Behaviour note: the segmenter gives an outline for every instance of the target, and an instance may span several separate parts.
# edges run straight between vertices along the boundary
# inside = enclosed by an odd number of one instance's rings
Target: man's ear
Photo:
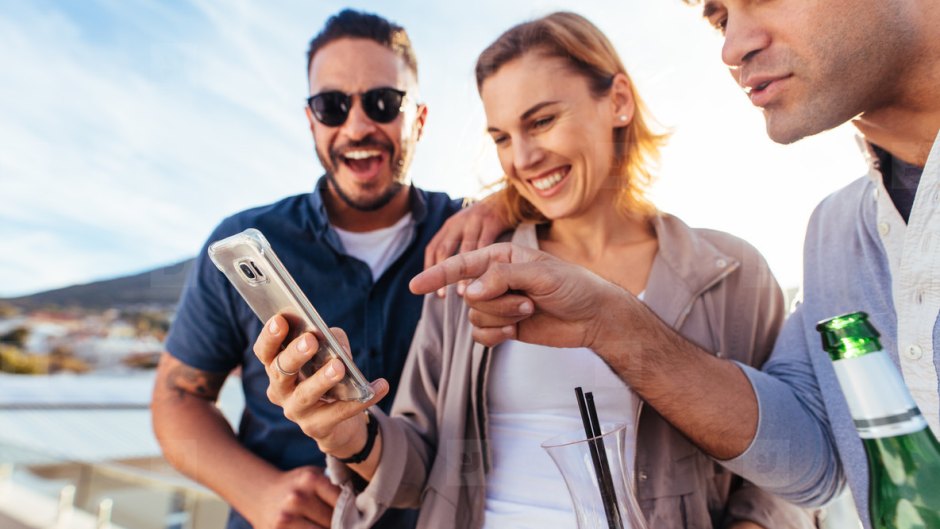
[[[614,120],[614,127],[617,128],[627,126],[631,123],[635,112],[635,103],[629,79],[622,73],[617,73],[613,79],[609,94],[610,96],[612,116]]]
[[[309,106],[305,106],[305,110],[306,114],[308,120],[311,133],[313,134],[315,133],[314,129],[315,125],[315,119]]]
[[[426,104],[418,104],[417,109],[417,113],[415,121],[416,133],[416,141],[421,139],[426,121],[428,112],[428,108]]]

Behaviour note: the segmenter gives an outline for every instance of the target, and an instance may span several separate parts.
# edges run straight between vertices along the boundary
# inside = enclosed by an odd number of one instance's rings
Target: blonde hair
[[[593,96],[599,98],[609,93],[615,75],[619,73],[627,77],[635,108],[633,119],[628,126],[615,128],[613,132],[614,155],[613,174],[619,176],[617,204],[619,210],[626,215],[647,218],[656,213],[656,208],[646,197],[646,192],[653,179],[653,170],[658,162],[661,148],[668,138],[668,133],[655,133],[648,124],[654,120],[636,90],[617,52],[605,35],[586,18],[571,12],[556,12],[538,19],[516,25],[505,32],[480,54],[475,69],[478,92],[485,81],[506,64],[530,52],[537,52],[547,57],[558,57],[568,61],[573,70],[587,79]],[[525,221],[541,222],[547,220],[529,201],[522,197],[504,177],[500,183],[503,187],[502,195],[513,224]]]

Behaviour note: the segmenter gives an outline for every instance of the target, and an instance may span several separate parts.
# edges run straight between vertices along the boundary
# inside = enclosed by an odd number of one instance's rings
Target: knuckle
[[[271,402],[276,404],[280,404],[280,396],[273,386],[269,384],[269,385],[266,391],[266,396]]]
[[[294,412],[293,407],[289,406],[282,407],[283,414],[289,421],[295,422],[298,418],[297,414]]]

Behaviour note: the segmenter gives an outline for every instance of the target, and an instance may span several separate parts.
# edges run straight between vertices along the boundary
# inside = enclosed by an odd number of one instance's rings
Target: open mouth
[[[339,155],[339,160],[350,169],[353,173],[363,176],[370,176],[376,174],[381,167],[388,154],[383,150],[374,148],[351,149]]]
[[[528,181],[536,190],[539,194],[544,196],[550,194],[559,188],[568,175],[570,170],[570,166],[563,166],[529,180]]]

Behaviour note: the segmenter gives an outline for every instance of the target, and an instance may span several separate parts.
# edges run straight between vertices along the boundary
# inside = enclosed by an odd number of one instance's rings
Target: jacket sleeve
[[[335,507],[332,526],[344,528],[368,528],[389,508],[416,508],[420,506],[422,495],[436,451],[438,438],[437,423],[437,399],[442,370],[442,326],[445,304],[449,299],[458,298],[455,293],[450,293],[447,299],[439,299],[433,294],[426,296],[422,312],[402,375],[390,417],[374,407],[372,411],[378,422],[382,438],[382,452],[380,462],[372,479],[364,488],[356,487],[362,480],[345,465],[330,456],[326,461],[331,480],[343,489]]]
[[[759,412],[757,433],[750,447],[739,457],[719,462],[733,472],[760,487],[798,505],[809,507],[820,506],[831,500],[844,484],[844,480],[827,416],[809,354],[809,348],[803,330],[805,326],[802,306],[798,306],[780,329],[781,314],[771,317],[762,314],[765,305],[772,301],[748,294],[744,299],[755,299],[758,305],[751,307],[758,315],[752,339],[752,357],[748,360],[744,357],[735,358],[750,381],[758,402]],[[773,283],[773,290],[780,291],[762,259],[754,250],[755,257],[746,257],[741,261],[760,264],[754,271],[748,273],[745,265],[744,283],[736,289],[748,293],[748,286],[764,285],[754,291],[765,291],[767,278]]]
[[[820,506],[832,499],[844,487],[845,480],[820,391],[809,355],[809,348],[804,335],[804,313],[799,307],[788,319],[769,360],[760,371],[749,366],[742,366],[758,399],[759,413],[758,429],[751,446],[737,458],[722,462],[729,469],[762,487],[802,506]]]
[[[785,314],[783,295],[765,260],[756,250],[746,244],[741,244],[740,269],[729,284],[728,301],[726,305],[737,315],[725,314],[733,323],[724,330],[730,333],[724,340],[732,357],[750,368],[760,368],[769,359],[784,322]],[[814,527],[813,514],[749,482],[739,479],[740,483],[729,496],[722,526],[726,527],[735,521],[748,520],[767,528],[796,529],[809,529]]]

